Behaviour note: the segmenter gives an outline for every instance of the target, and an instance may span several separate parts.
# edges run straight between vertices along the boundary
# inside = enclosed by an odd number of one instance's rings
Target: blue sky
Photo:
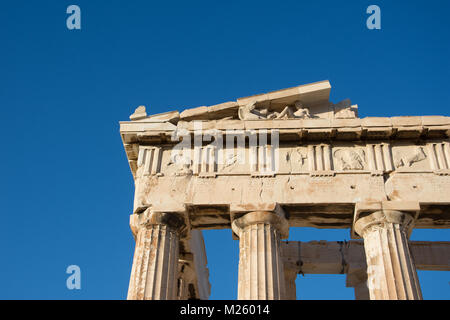
[[[4,1],[0,7],[0,111],[3,131],[0,194],[0,299],[122,299],[126,297],[134,245],[128,222],[132,207],[134,185],[120,138],[118,122],[127,119],[138,105],[146,105],[148,114],[223,102],[254,94],[327,79],[332,83],[331,100],[335,102],[348,98],[359,105],[360,116],[435,115],[450,116],[449,21],[450,3],[446,1],[227,1],[48,1]],[[212,287],[212,299],[235,299],[237,294],[238,242],[232,239],[230,230],[205,232]],[[353,299],[353,290],[345,287],[345,277],[341,275],[325,276],[308,276],[297,279],[297,294],[300,299]],[[450,272],[419,272],[424,298],[429,299],[450,299]],[[293,229],[290,240],[349,240],[349,230]],[[82,274],[82,290],[67,290],[65,267],[79,264]],[[381,9],[381,30],[367,30],[365,8],[376,3]],[[66,9],[72,3],[81,7],[81,30],[67,30],[66,25]],[[415,230],[412,240],[450,240],[449,230]]]

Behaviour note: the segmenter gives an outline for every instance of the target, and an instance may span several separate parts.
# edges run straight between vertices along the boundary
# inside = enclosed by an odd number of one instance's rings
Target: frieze
[[[393,172],[433,172],[437,174],[447,174],[450,170],[450,150],[448,141],[440,141],[418,144],[411,144],[407,142],[395,143],[383,142],[362,144],[346,143],[326,143],[274,146],[269,143],[249,147],[247,140],[246,145],[227,148],[221,148],[211,145],[207,145],[190,149],[175,149],[170,146],[157,147],[141,146],[137,161],[137,177],[186,176],[213,178],[222,175],[248,175],[254,177],[269,177],[281,174],[308,174],[312,176],[322,176],[352,173],[368,173],[374,175],[381,175]]]

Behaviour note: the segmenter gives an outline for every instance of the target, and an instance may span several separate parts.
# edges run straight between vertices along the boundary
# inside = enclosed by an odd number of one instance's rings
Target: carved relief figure
[[[230,172],[234,170],[233,169],[238,162],[239,158],[240,159],[238,154],[228,153],[225,158],[224,163],[224,167],[223,165],[222,171],[226,172]]]
[[[239,108],[238,113],[239,119],[244,120],[250,120],[273,119],[295,119],[293,118],[308,119],[313,117],[310,114],[309,108],[303,106],[303,105],[300,101],[296,101],[293,106],[287,106],[280,112],[274,112],[270,113],[267,108],[257,109],[256,106],[256,102],[250,103]]]
[[[411,167],[413,163],[419,162],[423,160],[427,157],[422,147],[417,147],[414,153],[408,155],[400,156],[398,160],[397,162],[396,160],[395,167],[397,168],[406,166]]]
[[[238,115],[240,120],[254,120],[267,119],[268,110],[266,109],[256,109],[256,102],[252,102],[248,104],[240,107],[239,106]]]
[[[334,152],[334,156],[337,160],[340,165],[340,170],[363,170],[365,165],[365,152],[361,149],[357,150],[349,149],[338,149]]]
[[[302,101],[296,101],[294,105],[296,109],[296,110],[294,113],[294,117],[299,118],[305,119],[312,118],[311,114],[310,116],[309,108],[302,106],[304,105],[300,102]]]
[[[298,162],[299,162],[302,167],[305,163],[305,159],[308,157],[306,155],[302,153],[300,148],[296,148],[294,152],[295,152],[293,156],[293,161],[294,159]]]
[[[356,118],[356,113],[354,109],[352,108],[351,103],[349,99],[346,99],[334,105],[333,106],[335,114],[335,118],[340,119]]]
[[[309,108],[303,106],[303,105],[300,101],[296,101],[294,104],[295,111],[292,110],[294,109],[290,106],[286,106],[280,113],[276,112],[270,114],[268,118],[279,119],[294,118],[307,119],[312,118],[309,111]]]
[[[174,167],[175,173],[175,175],[190,175],[193,173],[191,168],[192,162],[189,158],[184,156],[183,154],[183,150],[178,150],[173,152],[168,163],[167,162],[167,167]]]
[[[287,152],[285,156],[285,159],[289,166],[291,171],[302,171],[302,167],[306,164],[307,155],[306,154],[302,152],[302,148],[295,148],[297,149],[292,149]]]

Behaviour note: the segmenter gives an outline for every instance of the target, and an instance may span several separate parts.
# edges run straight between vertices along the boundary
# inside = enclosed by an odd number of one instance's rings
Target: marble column
[[[134,214],[130,217],[130,225],[136,240],[136,244],[130,281],[127,300],[172,300],[177,299],[177,286],[179,246],[179,235],[180,231],[184,225],[184,219],[179,215],[174,213],[152,212],[148,209],[140,215]]]
[[[289,227],[287,221],[284,216],[284,213],[267,211],[253,211],[245,214],[241,217],[233,221],[232,228],[239,238],[240,242],[238,296],[238,300],[276,300],[285,299],[285,280],[283,264],[281,256],[280,239],[288,237]]]
[[[354,229],[357,234],[363,237],[367,263],[368,287],[371,300],[417,300],[422,299],[422,296],[414,261],[409,248],[408,238],[413,226],[414,220],[414,213],[387,209],[383,209],[378,211],[364,213],[359,215],[354,224]]]

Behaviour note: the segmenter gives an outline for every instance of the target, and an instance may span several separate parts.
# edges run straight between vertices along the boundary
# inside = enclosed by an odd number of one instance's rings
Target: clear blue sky
[[[0,109],[3,135],[0,162],[0,299],[122,299],[126,297],[134,245],[128,222],[132,207],[134,185],[120,137],[118,121],[127,119],[138,105],[146,105],[149,114],[223,102],[254,94],[327,79],[332,83],[331,100],[335,102],[348,98],[359,105],[360,116],[435,115],[450,115],[450,49],[449,1],[223,1],[41,1],[3,1],[0,7]],[[232,240],[230,230],[205,232],[211,278],[213,299],[237,298],[238,241]],[[353,299],[353,290],[345,287],[345,276],[308,276],[298,278],[298,297],[303,299],[320,298]],[[450,272],[419,272],[424,298],[450,299]],[[349,240],[349,230],[323,230],[291,230],[291,240]],[[82,31],[71,31],[66,28],[66,9],[71,3],[81,6]],[[72,264],[80,265],[82,273],[82,289],[69,291],[66,287],[66,267]],[[367,30],[365,9],[372,3],[381,7],[381,30]],[[450,240],[449,230],[420,230],[413,233],[412,240]]]

